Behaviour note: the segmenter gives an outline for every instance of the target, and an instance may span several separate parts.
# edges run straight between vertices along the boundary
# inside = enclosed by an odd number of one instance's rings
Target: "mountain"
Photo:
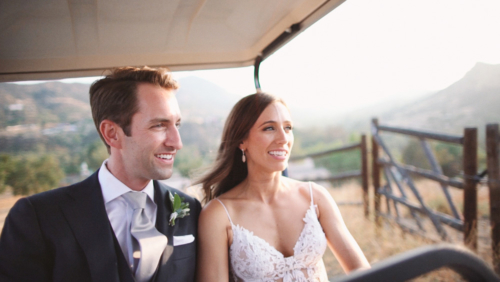
[[[0,103],[2,106],[0,109],[0,129],[10,126],[28,124],[37,124],[43,127],[48,124],[55,123],[73,123],[90,118],[90,108],[88,94],[89,85],[76,83],[72,84],[68,84],[59,82],[49,82],[29,85],[23,85],[8,83],[0,83]]]
[[[377,105],[363,110],[364,114],[369,112],[372,116],[362,115],[357,118],[354,113],[344,119],[349,121],[346,126],[351,130],[357,130],[369,133],[369,121],[373,116],[378,118],[380,124],[399,127],[416,129],[461,135],[465,127],[477,127],[479,131],[483,131],[486,124],[491,123],[500,123],[500,65],[478,63],[460,79],[448,87],[437,92],[428,94],[421,98],[389,108],[381,108]]]
[[[184,120],[201,122],[205,120],[225,120],[231,109],[240,98],[228,92],[224,89],[213,83],[198,77],[190,76],[178,80],[180,87],[177,92],[177,98]]]
[[[46,82],[37,84],[22,84],[0,83],[0,125],[0,129],[9,126],[27,124],[68,123],[73,123],[85,119],[91,118],[88,92],[90,85],[77,83]],[[225,119],[233,105],[238,101],[239,97],[229,93],[217,85],[203,79],[191,76],[179,79],[180,87],[176,95],[184,118],[188,121],[217,120]]]
[[[79,134],[86,137],[78,139],[89,144],[98,139],[92,120],[89,102],[89,84],[52,82],[33,84],[22,84],[0,83],[0,151],[28,151],[32,150],[42,143],[47,147],[55,143],[53,139],[60,135],[65,137]],[[207,154],[217,147],[222,131],[223,122],[234,104],[238,101],[239,97],[230,94],[220,87],[208,81],[195,77],[186,77],[179,80],[180,87],[176,94],[183,117],[183,124],[180,134],[185,145],[195,147],[203,154]]]
[[[431,130],[436,130],[445,131],[449,133],[462,134],[464,127],[474,127],[483,128],[488,123],[500,123],[500,65],[492,65],[481,63],[477,63],[463,78],[446,88],[436,93],[425,98],[381,115],[380,119],[383,124],[391,124],[404,127],[423,128]]]
[[[425,95],[410,101],[396,101],[392,104],[385,102],[341,117],[329,119],[323,123],[324,127],[341,126],[347,135],[351,132],[369,132],[369,122],[372,117],[378,117],[381,124],[418,129],[436,131],[451,134],[462,134],[464,127],[478,127],[481,131],[487,123],[500,123],[500,65],[477,63],[464,77],[443,90]],[[91,119],[88,97],[88,84],[49,82],[31,85],[22,85],[6,83],[0,83],[0,132],[8,126],[36,124],[42,129],[64,123],[73,123]],[[240,98],[213,83],[197,77],[191,76],[179,79],[180,87],[176,95],[182,112],[184,121],[201,125],[211,124],[217,127],[213,135],[219,135],[220,127],[232,107]],[[303,118],[291,109],[298,124]],[[296,126],[306,129],[311,126]],[[321,116],[318,111],[314,116]],[[198,134],[193,139],[199,138]]]

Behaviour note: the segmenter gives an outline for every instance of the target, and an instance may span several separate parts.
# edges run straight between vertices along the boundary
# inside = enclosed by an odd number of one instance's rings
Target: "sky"
[[[260,68],[260,82],[263,90],[284,98],[292,109],[315,110],[327,110],[338,114],[342,114],[395,100],[410,100],[445,88],[461,78],[478,62],[500,65],[500,0],[348,0],[264,61]],[[246,68],[180,72],[176,73],[175,77],[197,76],[210,81],[241,97],[255,92],[253,81],[253,67]]]

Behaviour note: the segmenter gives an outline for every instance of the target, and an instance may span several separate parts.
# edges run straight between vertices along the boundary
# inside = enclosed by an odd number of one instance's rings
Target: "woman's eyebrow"
[[[259,127],[261,127],[266,124],[272,124],[277,123],[277,121],[271,120],[267,121],[266,121],[259,125]],[[287,120],[283,121],[283,123],[292,124],[292,121],[290,120]]]
[[[272,120],[267,121],[264,122],[260,125],[258,126],[260,127],[266,124],[272,123],[276,123],[276,121]]]

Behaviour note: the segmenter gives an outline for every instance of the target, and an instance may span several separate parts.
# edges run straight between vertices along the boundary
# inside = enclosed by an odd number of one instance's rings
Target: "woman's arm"
[[[215,200],[211,200],[201,211],[198,224],[198,241],[197,270],[196,277],[199,282],[212,281],[216,282],[229,280],[228,257],[228,235],[227,230],[230,228],[229,221],[222,205]]]
[[[340,263],[345,272],[348,273],[357,269],[370,268],[370,265],[359,246],[348,230],[343,220],[337,205],[328,191],[320,185],[314,184],[313,189],[314,201],[317,205],[319,210],[319,221],[322,226],[326,236],[328,244],[330,248]]]

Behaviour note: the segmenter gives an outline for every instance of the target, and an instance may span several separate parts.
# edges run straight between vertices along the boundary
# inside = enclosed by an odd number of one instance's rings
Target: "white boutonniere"
[[[189,215],[189,211],[190,211],[189,207],[189,203],[183,202],[184,198],[181,198],[176,192],[173,196],[169,190],[169,197],[172,204],[173,210],[173,212],[170,217],[169,224],[169,225],[174,226],[175,224],[175,220],[178,218],[182,218]]]

